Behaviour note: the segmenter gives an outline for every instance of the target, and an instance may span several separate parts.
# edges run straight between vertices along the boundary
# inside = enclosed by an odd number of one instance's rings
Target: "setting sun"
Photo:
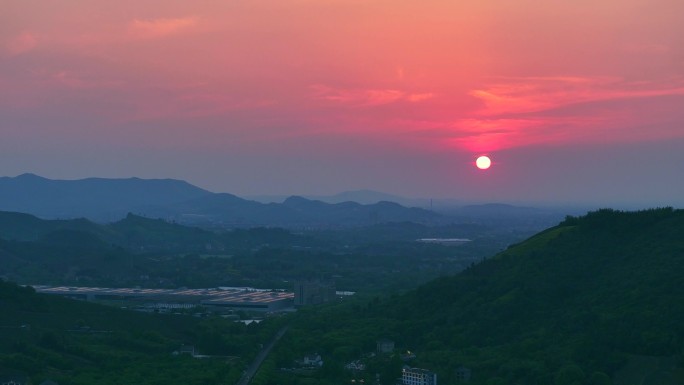
[[[479,169],[484,170],[490,168],[491,164],[491,159],[487,156],[481,156],[476,159],[476,165]]]

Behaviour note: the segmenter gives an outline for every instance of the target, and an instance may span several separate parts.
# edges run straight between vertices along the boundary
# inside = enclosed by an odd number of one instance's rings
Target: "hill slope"
[[[31,242],[39,241],[53,243],[63,234],[62,244],[77,245],[93,237],[104,243],[117,246],[133,252],[168,251],[177,253],[184,252],[200,252],[209,250],[229,250],[242,249],[269,242],[277,244],[284,239],[289,239],[289,233],[280,229],[255,229],[214,232],[198,228],[172,223],[159,219],[152,219],[130,214],[119,221],[107,224],[97,224],[86,219],[54,220],[44,220],[28,214],[0,211],[0,240]],[[76,233],[81,234],[81,239],[75,238]]]
[[[43,220],[27,214],[0,211],[0,277],[22,283],[41,283],[93,285],[130,285],[149,284],[150,276],[157,277],[157,283],[169,284],[169,277],[177,275],[174,270],[182,271],[184,276],[192,277],[203,283],[208,274],[218,279],[222,274],[208,266],[202,269],[203,275],[195,269],[192,273],[186,272],[189,267],[196,268],[200,262],[209,265],[219,257],[198,262],[183,256],[211,253],[229,255],[248,252],[263,245],[282,246],[301,238],[281,229],[256,228],[217,232],[167,222],[163,220],[146,218],[130,214],[120,221],[108,224],[97,224],[84,219],[60,220]],[[179,267],[174,263],[182,263],[183,269]]]
[[[627,352],[643,354],[673,354],[682,347],[676,343],[684,336],[681,321],[684,317],[684,287],[679,283],[684,270],[684,212],[664,209],[633,213],[624,213],[607,210],[592,213],[582,218],[569,218],[558,226],[543,232],[454,278],[440,280],[422,288],[406,299],[408,305],[428,314],[435,319],[457,319],[471,330],[471,343],[476,343],[477,335],[485,332],[493,343],[505,343],[513,335],[524,340],[526,330],[547,327],[551,319],[554,330],[582,334],[595,341]]]
[[[620,369],[636,356],[672,357],[681,354],[684,343],[684,286],[680,284],[684,271],[684,210],[660,209],[633,213],[600,210],[579,218],[570,217],[557,226],[543,232],[456,276],[437,280],[403,296],[382,302],[375,299],[365,306],[342,306],[307,315],[298,331],[291,334],[292,340],[303,348],[322,347],[342,359],[359,358],[353,353],[371,349],[376,338],[392,338],[398,347],[411,349],[418,355],[412,365],[435,370],[445,382],[455,381],[454,368],[463,365],[473,369],[473,382],[477,384],[519,383],[576,384],[606,383],[607,375],[617,378]],[[682,383],[675,370],[661,376],[662,384]],[[674,359],[681,368],[681,358]]]
[[[269,320],[251,328],[242,324],[219,318],[203,320],[188,316],[145,314],[89,303],[36,294],[33,290],[0,280],[0,381],[6,382],[9,375],[30,380],[34,385],[50,379],[62,384],[183,384],[236,383],[247,364],[258,351],[258,344],[268,339],[279,326]],[[224,356],[215,358],[195,359],[186,354],[172,355],[183,344],[193,345],[200,353]],[[226,356],[233,356],[232,360],[227,363]]]

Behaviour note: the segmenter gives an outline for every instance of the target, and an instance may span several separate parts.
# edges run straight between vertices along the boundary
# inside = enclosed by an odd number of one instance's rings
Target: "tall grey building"
[[[294,302],[295,306],[301,306],[325,303],[334,300],[336,297],[336,290],[334,282],[314,280],[312,281],[299,281],[294,284]]]

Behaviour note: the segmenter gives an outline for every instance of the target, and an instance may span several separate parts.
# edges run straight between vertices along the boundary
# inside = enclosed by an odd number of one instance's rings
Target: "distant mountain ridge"
[[[427,222],[438,220],[441,216],[425,209],[407,208],[396,203],[382,202],[365,205],[353,202],[332,204],[300,197],[290,197],[282,203],[261,203],[245,199],[226,193],[213,193],[180,180],[168,179],[142,179],[136,178],[118,179],[90,178],[78,180],[52,180],[32,174],[23,174],[16,177],[0,177],[0,210],[26,213],[48,219],[65,219],[81,217],[100,222],[113,222],[121,219],[131,212],[143,216],[202,226],[243,227],[266,226],[297,227],[308,226],[322,227],[353,226],[396,221]]]
[[[417,222],[422,223],[440,220],[440,215],[424,209],[408,208],[392,202],[381,202],[367,205],[351,202],[332,204],[296,196],[289,197],[282,203],[271,203],[265,204],[240,198],[232,194],[222,193],[202,197],[188,201],[164,206],[147,207],[142,214],[152,217],[171,219],[184,223],[199,225],[210,223],[227,227],[271,226],[290,227],[346,227],[388,222]]]
[[[22,212],[46,218],[72,218],[83,217],[99,221],[113,221],[125,217],[128,212],[150,205],[163,205],[198,198],[212,193],[183,181],[171,179],[141,179],[137,178],[117,179],[91,178],[76,180],[52,180],[32,174],[23,174],[13,178],[5,177],[0,178],[0,210]]]
[[[413,198],[367,189],[345,191],[331,195],[303,195],[302,197],[311,200],[316,200],[333,204],[346,202],[350,201],[362,204],[373,204],[385,201],[394,202],[407,207],[414,207],[425,208],[430,207],[431,199],[427,198]],[[279,203],[284,201],[289,196],[279,195],[256,195],[247,197],[248,198],[263,203]],[[451,199],[436,200],[440,205],[449,207],[457,205],[461,203]]]
[[[359,190],[347,191],[328,196],[306,196],[306,198],[323,201],[329,203],[339,203],[351,201],[363,204],[371,204],[383,201],[395,202],[407,206],[415,206],[422,200],[416,199],[412,199],[392,194],[366,189]]]

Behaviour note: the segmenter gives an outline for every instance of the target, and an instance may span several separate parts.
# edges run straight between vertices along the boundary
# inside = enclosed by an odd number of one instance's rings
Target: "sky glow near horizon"
[[[126,1],[8,0],[0,5],[0,176],[31,172],[51,178],[116,177],[179,178],[209,189],[241,195],[294,194],[323,194],[366,188],[402,195],[516,202],[684,204],[684,22],[684,2],[679,0],[531,1],[405,1],[307,0],[201,1],[146,0]],[[490,154],[494,164],[485,174],[473,167],[476,156]]]

